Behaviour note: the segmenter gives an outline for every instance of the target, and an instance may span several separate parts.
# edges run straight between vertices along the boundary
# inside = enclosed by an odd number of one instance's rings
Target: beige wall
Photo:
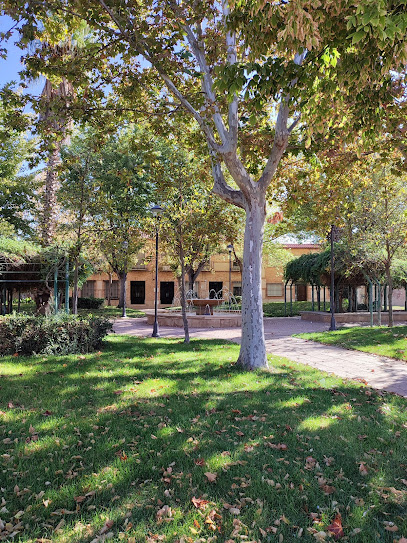
[[[142,309],[154,307],[155,271],[155,262],[150,262],[145,269],[132,270],[128,273],[127,286],[127,306]],[[197,289],[199,298],[205,298],[209,297],[210,282],[223,282],[223,288],[229,289],[229,255],[213,255],[209,266],[197,277]],[[264,267],[262,283],[263,297],[264,302],[279,301],[284,301],[284,289],[283,270],[273,267]],[[131,281],[138,281],[145,282],[145,304],[131,304]],[[94,274],[88,279],[94,282],[94,297],[105,298],[105,283],[108,279],[108,274]],[[160,282],[173,282],[176,295],[178,291],[178,280],[168,268],[169,267],[159,265],[159,280],[158,298],[160,302]],[[320,248],[316,245],[294,246],[290,245],[285,247],[292,252],[295,258],[305,253],[318,252]],[[241,283],[241,273],[234,267],[231,274],[232,291],[234,286]],[[268,295],[267,284],[281,285],[272,288],[280,290],[280,295]],[[307,299],[311,301],[311,287],[307,286]],[[163,304],[159,303],[159,307],[166,307],[172,304]],[[295,300],[295,290],[293,286],[293,300]],[[112,299],[112,305],[116,305],[117,301]],[[287,299],[289,299],[289,291],[287,287]],[[188,288],[188,279],[186,278],[187,290]],[[113,276],[113,280],[117,280],[117,277]]]

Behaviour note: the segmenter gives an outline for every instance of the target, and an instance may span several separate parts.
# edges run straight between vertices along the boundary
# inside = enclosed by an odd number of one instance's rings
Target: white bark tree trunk
[[[251,206],[246,212],[246,222],[244,240],[244,262],[242,282],[242,325],[241,348],[237,363],[247,369],[253,369],[267,366],[267,360],[263,322],[262,279],[262,256],[264,225],[266,214],[265,201],[252,201]]]

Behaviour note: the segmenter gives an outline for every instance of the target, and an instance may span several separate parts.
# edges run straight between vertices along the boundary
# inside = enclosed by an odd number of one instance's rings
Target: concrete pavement
[[[290,359],[339,376],[344,378],[365,380],[370,387],[396,393],[407,397],[407,363],[388,358],[332,346],[325,345],[297,338],[290,337],[294,334],[323,331],[327,330],[327,324],[317,322],[303,321],[298,317],[287,317],[283,318],[265,318],[264,324],[267,352]],[[143,337],[151,336],[152,328],[144,319],[125,318],[116,320],[114,327],[116,333],[126,334]],[[223,339],[239,343],[241,334],[239,328],[214,329],[190,328],[190,336],[196,338]],[[161,327],[160,332],[161,337],[183,337],[183,328]]]

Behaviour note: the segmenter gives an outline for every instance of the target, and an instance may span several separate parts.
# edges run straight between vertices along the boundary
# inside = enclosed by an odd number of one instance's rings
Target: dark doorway
[[[131,293],[130,291],[131,304],[144,304],[145,302],[145,281],[131,281],[130,287]]]
[[[209,282],[209,296],[210,300],[215,298],[215,293],[218,298],[221,298],[223,294],[219,291],[222,291],[223,287],[223,282]]]
[[[307,301],[307,285],[303,284],[297,284],[296,287],[297,294],[296,301]]]
[[[172,304],[174,297],[174,282],[160,282],[160,303],[163,304]]]

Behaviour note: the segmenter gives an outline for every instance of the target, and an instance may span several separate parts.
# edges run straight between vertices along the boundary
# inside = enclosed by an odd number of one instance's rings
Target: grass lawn
[[[0,541],[55,542],[125,541],[132,543],[254,542],[333,541],[332,531],[340,534],[339,512],[346,542],[391,542],[407,536],[407,408],[406,400],[391,394],[381,395],[355,382],[347,382],[280,358],[271,358],[273,372],[243,372],[231,364],[237,356],[239,346],[219,341],[192,341],[188,347],[179,340],[109,336],[102,353],[59,357],[3,358],[0,362],[0,449],[2,500],[0,507]]]
[[[304,334],[298,335],[299,337],[330,345],[336,345],[347,348],[376,354],[402,360],[407,360],[407,326],[397,326],[392,328],[384,327],[358,327],[346,328],[333,332],[328,332]]]

